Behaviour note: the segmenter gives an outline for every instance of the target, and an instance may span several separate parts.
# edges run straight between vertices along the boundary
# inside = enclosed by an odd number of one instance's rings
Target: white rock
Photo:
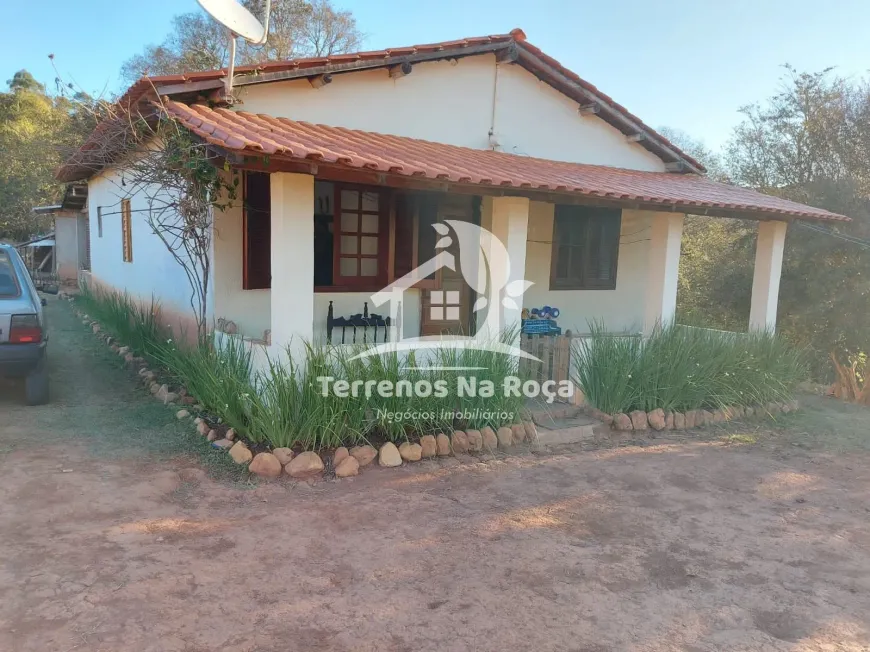
[[[392,442],[388,442],[382,446],[379,452],[379,465],[385,467],[394,467],[402,465],[402,458],[398,449]]]

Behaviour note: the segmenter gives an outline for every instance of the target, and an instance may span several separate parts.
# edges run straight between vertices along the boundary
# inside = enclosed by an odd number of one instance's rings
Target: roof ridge
[[[463,51],[468,49],[467,55],[479,54],[482,50],[490,51],[512,48],[512,60],[565,96],[581,104],[591,102],[595,107],[599,117],[627,135],[640,136],[639,144],[666,163],[684,163],[688,168],[679,171],[703,172],[707,170],[702,164],[596,87],[528,41],[525,32],[518,27],[505,34],[496,34],[379,50],[369,50],[352,53],[265,62],[235,68],[241,78],[264,73],[280,74],[285,71],[304,76],[307,68],[331,71],[330,64],[338,66],[349,63],[371,61],[371,68],[392,65],[402,56],[421,55],[428,60],[439,57],[442,51],[444,58],[463,55]],[[174,85],[173,95],[184,93],[183,87],[188,83],[200,83],[189,90],[200,90],[210,83],[222,81],[226,75],[226,67],[209,71],[188,72],[175,75],[145,76],[136,81],[118,100],[118,105],[128,112],[145,99],[156,99],[161,85]],[[345,68],[334,72],[353,72]],[[262,83],[279,80],[270,78]],[[86,149],[87,142],[80,151]]]

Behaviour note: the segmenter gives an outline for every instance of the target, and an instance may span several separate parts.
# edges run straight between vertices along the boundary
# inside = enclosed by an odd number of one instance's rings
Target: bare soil
[[[791,431],[723,431],[712,440],[656,441],[654,445],[477,460],[470,457],[391,470],[367,469],[357,480],[304,484],[235,482],[183,433],[170,412],[135,390],[127,373],[98,349],[64,306],[52,304],[54,404],[28,409],[15,385],[0,386],[0,650],[273,651],[549,650],[599,652],[610,650],[867,650],[870,646],[870,457],[865,447],[870,417],[856,412],[866,435],[842,450],[819,444],[798,427],[818,416],[793,417]]]

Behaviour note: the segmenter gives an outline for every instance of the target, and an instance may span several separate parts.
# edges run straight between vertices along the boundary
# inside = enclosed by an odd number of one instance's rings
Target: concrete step
[[[609,432],[609,427],[605,424],[584,414],[578,409],[576,415],[553,418],[551,414],[542,424],[535,420],[538,434],[537,443],[541,446],[571,444],[593,441]]]
[[[532,420],[537,426],[552,427],[554,423],[577,418],[587,418],[583,413],[583,409],[573,405],[562,403],[555,403],[545,406],[537,406],[529,411]]]

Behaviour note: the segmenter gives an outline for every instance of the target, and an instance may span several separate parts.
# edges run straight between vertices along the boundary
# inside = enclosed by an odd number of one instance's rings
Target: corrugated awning
[[[830,221],[850,221],[847,217],[737,186],[716,182],[700,175],[642,171],[548,160],[486,150],[480,150],[402,137],[308,123],[266,115],[167,101],[162,105],[171,117],[208,142],[229,151],[246,155],[300,161],[462,185],[544,192],[578,196],[623,205],[636,205],[642,208],[734,217],[786,219],[791,218]]]
[[[45,247],[54,247],[56,243],[54,239],[44,239],[29,243],[25,246],[32,248]]]

